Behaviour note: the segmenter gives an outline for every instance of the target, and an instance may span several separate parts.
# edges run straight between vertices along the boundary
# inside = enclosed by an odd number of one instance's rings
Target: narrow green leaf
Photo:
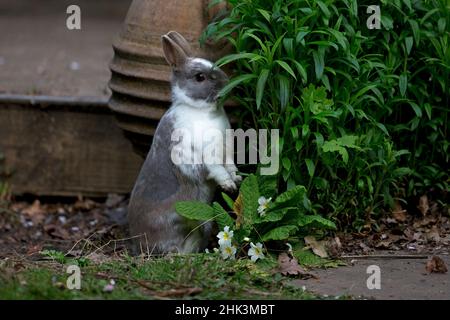
[[[291,168],[291,162],[289,158],[283,158],[282,161],[283,167],[287,170],[289,171]]]
[[[310,159],[305,159],[305,161],[307,168],[309,176],[311,177],[313,176],[315,171],[315,167],[314,162]]]
[[[218,60],[216,63],[217,66],[220,67],[224,65],[228,64],[234,61],[242,59],[253,59],[263,58],[263,57],[257,54],[253,53],[241,53],[237,54],[234,54],[228,55]]]
[[[399,84],[401,96],[404,97],[406,93],[408,80],[407,75],[408,74],[403,73],[399,78]]]
[[[231,211],[233,208],[234,202],[228,195],[223,192],[221,192],[222,197],[228,206]]]
[[[280,101],[281,109],[284,110],[288,104],[290,93],[289,84],[290,86],[289,80],[285,77],[280,75],[279,78],[279,87]]]
[[[411,1],[409,0],[403,0],[404,4],[407,6],[410,11],[412,10]]]
[[[425,103],[424,106],[428,119],[431,120],[432,112],[432,108],[430,104],[429,103]]]
[[[291,133],[293,137],[295,140],[298,139],[299,135],[299,132],[298,127],[291,127]]]
[[[295,73],[291,67],[285,62],[280,60],[276,60],[275,63],[277,63],[279,65],[285,70],[295,79],[297,79]]]
[[[256,90],[256,100],[257,108],[259,111],[261,104],[264,93],[265,88],[268,77],[270,73],[270,70],[266,69],[263,69],[260,74],[258,80]]]
[[[300,74],[303,80],[303,83],[307,83],[308,79],[306,70],[305,69],[300,62],[293,60],[291,60],[295,65],[299,74]]]
[[[413,32],[414,39],[415,41],[416,47],[418,47],[420,42],[420,29],[418,24],[417,21],[410,19],[408,21],[410,25]]]
[[[410,54],[413,44],[413,37],[406,37],[405,40],[405,44],[408,56]]]
[[[258,10],[265,19],[270,23],[271,23],[271,19],[270,14],[268,11],[262,9],[258,9]]]
[[[319,6],[323,13],[324,13],[325,17],[330,17],[331,15],[331,14],[327,6],[321,1],[316,1],[316,2]]]
[[[300,43],[304,45],[305,42],[304,39],[310,32],[311,31],[301,31],[297,34],[296,38],[296,42],[297,44]]]
[[[417,117],[420,118],[422,117],[422,111],[420,107],[414,102],[413,101],[409,101],[409,104],[413,109]]]
[[[324,54],[323,50],[318,50],[320,51],[314,51],[313,54],[313,58],[315,65],[315,69],[316,79],[319,80],[320,80],[323,74],[324,68]]]
[[[235,87],[244,82],[247,82],[255,78],[257,78],[257,76],[253,74],[245,74],[234,78],[219,92],[219,96],[223,97],[228,95]]]

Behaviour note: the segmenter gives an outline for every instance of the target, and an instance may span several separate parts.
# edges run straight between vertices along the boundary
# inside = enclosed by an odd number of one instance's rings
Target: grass
[[[64,262],[60,260],[32,262],[33,261],[6,259],[0,262],[0,299],[24,299],[28,300],[41,299],[163,299],[171,298],[196,299],[313,299],[317,297],[290,284],[291,279],[271,272],[276,263],[274,259],[269,257],[255,264],[246,259],[230,261],[225,261],[215,254],[198,254],[194,255],[181,255],[147,259],[124,256],[97,263],[87,259],[82,259],[81,276],[81,290],[69,290],[66,286],[67,279],[70,275],[65,272],[69,264],[80,264],[80,260],[68,260]],[[115,282],[114,290],[104,293],[104,288],[113,278]]]

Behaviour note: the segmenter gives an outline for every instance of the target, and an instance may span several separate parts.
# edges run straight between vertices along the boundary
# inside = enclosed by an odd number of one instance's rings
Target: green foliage
[[[40,254],[51,259],[52,260],[62,264],[64,264],[67,262],[67,258],[64,253],[56,250],[43,250],[39,252],[41,253]]]
[[[300,185],[306,186],[306,195],[312,201],[314,210],[332,218],[344,227],[352,224],[359,228],[384,206],[392,205],[394,198],[422,194],[432,188],[445,191],[449,189],[448,163],[449,159],[448,118],[450,102],[450,5],[448,1],[428,0],[404,1],[381,1],[381,30],[369,30],[365,24],[369,16],[365,9],[374,2],[363,0],[324,1],[252,0],[228,0],[232,10],[222,19],[211,23],[205,31],[203,39],[225,39],[232,45],[234,53],[224,57],[216,63],[221,66],[231,64],[236,75],[222,93],[225,99],[234,88],[234,98],[241,106],[242,124],[258,129],[280,128],[281,167],[276,183],[281,191]]]
[[[215,220],[221,229],[228,225],[234,232],[234,236],[238,243],[241,243],[245,237],[249,237],[253,241],[286,240],[296,235],[298,232],[305,233],[312,228],[329,229],[335,229],[336,227],[334,223],[318,215],[309,214],[309,201],[306,197],[306,189],[302,186],[297,186],[281,194],[273,201],[268,201],[266,210],[262,213],[258,210],[260,205],[258,201],[261,196],[259,185],[264,185],[264,181],[260,182],[255,175],[249,175],[242,183],[240,189],[238,198],[231,205],[235,219],[224,209],[216,201],[212,206],[196,201],[181,201],[176,204],[176,211],[181,215],[189,219],[200,220]],[[227,202],[231,200],[225,195]]]

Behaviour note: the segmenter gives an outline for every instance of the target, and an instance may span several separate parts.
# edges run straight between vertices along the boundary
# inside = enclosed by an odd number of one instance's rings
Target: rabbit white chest
[[[173,142],[174,140],[174,147],[173,154],[177,154],[178,159],[176,164],[184,175],[193,179],[198,179],[203,164],[224,164],[226,152],[225,143],[225,130],[231,127],[223,109],[213,107],[208,109],[198,108],[183,104],[179,104],[174,106],[171,112],[175,116]]]

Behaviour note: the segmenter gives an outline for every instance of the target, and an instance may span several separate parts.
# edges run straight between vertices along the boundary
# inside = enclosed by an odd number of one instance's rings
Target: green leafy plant
[[[306,195],[306,189],[302,186],[297,186],[277,196],[274,201],[270,200],[276,191],[273,184],[258,178],[254,175],[250,175],[242,182],[237,199],[233,200],[223,193],[223,197],[228,206],[227,210],[221,206],[218,202],[214,202],[211,206],[198,201],[181,201],[176,204],[176,211],[181,215],[189,219],[205,221],[216,221],[221,230],[228,226],[234,233],[234,238],[238,244],[244,243],[246,238],[255,241],[265,242],[279,240],[287,240],[306,232],[313,228],[330,229],[336,229],[335,224],[319,215],[311,214],[310,202]]]
[[[210,24],[204,32],[203,39],[228,40],[234,52],[217,61],[218,66],[230,65],[235,75],[222,92],[224,99],[230,97],[239,102],[241,126],[259,129],[280,128],[281,169],[276,178],[279,193],[304,185],[307,198],[311,199],[313,212],[329,217],[342,228],[371,226],[383,208],[392,206],[396,198],[405,198],[426,193],[433,189],[449,192],[448,162],[449,158],[448,121],[450,89],[450,5],[448,1],[428,0],[405,1],[401,0],[381,1],[381,30],[371,30],[366,27],[367,8],[373,2],[364,0],[323,1],[253,0],[228,0],[230,10],[226,15]]]
[[[40,254],[51,259],[52,260],[57,262],[61,264],[65,264],[68,260],[64,253],[56,250],[43,250],[39,252],[41,253]]]

